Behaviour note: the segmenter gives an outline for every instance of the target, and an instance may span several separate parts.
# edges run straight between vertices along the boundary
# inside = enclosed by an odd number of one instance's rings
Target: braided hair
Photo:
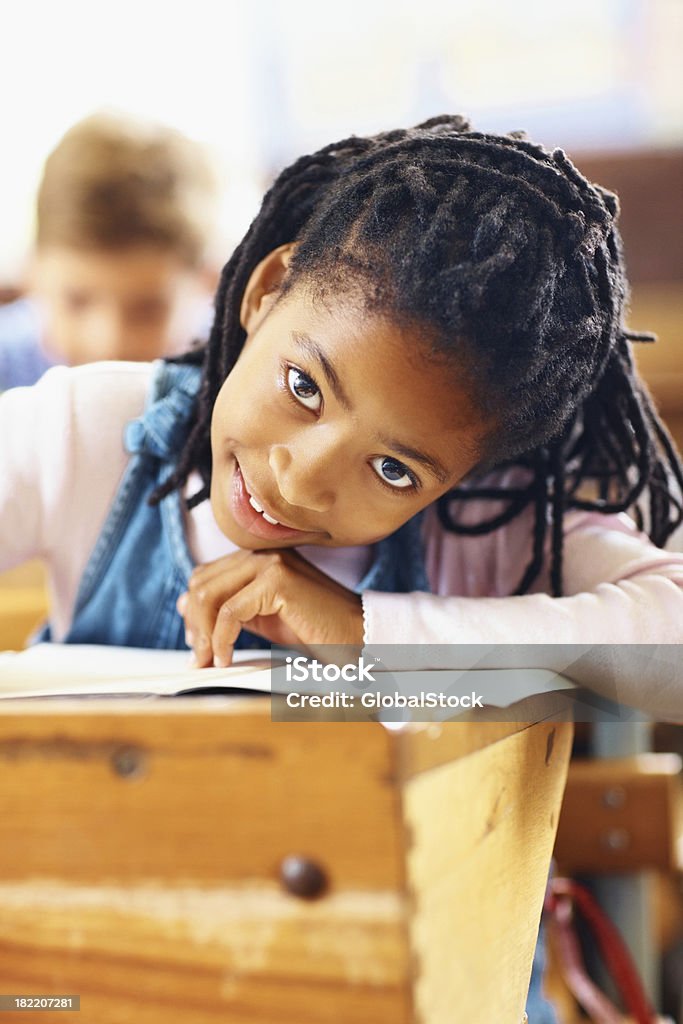
[[[550,530],[550,576],[553,595],[562,595],[563,515],[571,508],[613,513],[633,508],[641,530],[644,514],[637,500],[648,495],[647,530],[653,542],[661,547],[682,519],[683,468],[672,441],[634,369],[630,342],[653,339],[625,331],[623,320],[627,291],[615,196],[587,181],[560,149],[550,153],[521,134],[495,135],[473,131],[463,117],[442,115],[411,129],[346,139],[299,159],[278,176],[246,235],[223,270],[217,294],[214,323],[205,348],[180,358],[204,364],[195,421],[172,475],[154,493],[153,502],[185,483],[190,472],[198,469],[204,485],[188,502],[190,508],[208,497],[211,474],[210,420],[217,394],[238,358],[246,336],[238,313],[251,272],[268,253],[282,244],[297,242],[279,297],[302,282],[320,294],[354,288],[363,296],[367,310],[420,329],[426,353],[465,368],[480,411],[496,418],[475,472],[436,502],[443,528],[464,535],[487,534],[512,520],[530,505],[534,511],[532,557],[515,593],[525,593],[542,570],[546,540]],[[485,521],[466,525],[454,511],[473,498],[505,504]],[[508,466],[525,467],[523,486],[491,486],[485,473]]]

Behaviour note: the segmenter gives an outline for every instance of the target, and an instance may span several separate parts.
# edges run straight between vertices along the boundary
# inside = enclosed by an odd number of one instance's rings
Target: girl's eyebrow
[[[353,411],[353,406],[346,394],[335,370],[325,354],[315,341],[308,336],[300,332],[294,331],[291,338],[303,352],[317,362],[321,366],[330,387],[339,403],[348,411]]]
[[[443,484],[448,480],[448,473],[438,459],[420,451],[405,445],[396,439],[388,438],[382,435],[378,435],[378,440],[385,445],[391,450],[395,452],[420,463],[430,470],[440,483]]]
[[[353,411],[353,406],[345,392],[337,373],[325,354],[316,342],[308,336],[295,330],[291,336],[295,344],[307,355],[319,364],[337,401],[348,411]],[[441,462],[436,458],[404,444],[398,440],[381,435],[377,435],[377,440],[395,453],[414,460],[428,468],[442,485],[448,480],[449,474]]]

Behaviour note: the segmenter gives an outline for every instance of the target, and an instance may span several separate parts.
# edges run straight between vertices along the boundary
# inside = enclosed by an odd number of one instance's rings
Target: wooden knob
[[[300,855],[291,855],[284,858],[280,866],[280,879],[285,889],[293,895],[307,899],[315,899],[322,895],[328,884],[326,873],[315,861]]]

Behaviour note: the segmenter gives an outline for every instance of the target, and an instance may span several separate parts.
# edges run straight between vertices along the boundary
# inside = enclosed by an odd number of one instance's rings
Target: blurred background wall
[[[683,4],[678,0],[524,0],[512,4],[499,0],[347,0],[337,7],[306,0],[199,0],[176,6],[150,0],[120,0],[111,6],[79,0],[25,0],[5,8],[0,56],[0,87],[2,98],[2,188],[0,192],[0,284],[18,282],[31,233],[33,197],[44,157],[70,124],[97,108],[108,107],[163,120],[210,145],[222,164],[226,188],[217,246],[219,259],[246,227],[265,184],[282,165],[301,152],[353,132],[364,133],[416,121],[446,110],[468,112],[479,127],[497,130],[525,128],[539,141],[574,153],[677,148],[683,146]]]

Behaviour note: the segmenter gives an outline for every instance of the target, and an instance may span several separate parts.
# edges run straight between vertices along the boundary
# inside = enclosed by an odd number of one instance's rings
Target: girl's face
[[[262,287],[246,294],[241,316],[248,336],[239,359],[220,390],[213,412],[211,435],[213,462],[211,492],[212,511],[222,532],[239,547],[254,550],[304,545],[347,546],[370,544],[386,536],[457,483],[478,461],[478,441],[485,429],[458,384],[456,372],[422,358],[420,337],[349,305],[314,304],[305,291],[297,287],[276,304],[277,291],[267,267]]]

